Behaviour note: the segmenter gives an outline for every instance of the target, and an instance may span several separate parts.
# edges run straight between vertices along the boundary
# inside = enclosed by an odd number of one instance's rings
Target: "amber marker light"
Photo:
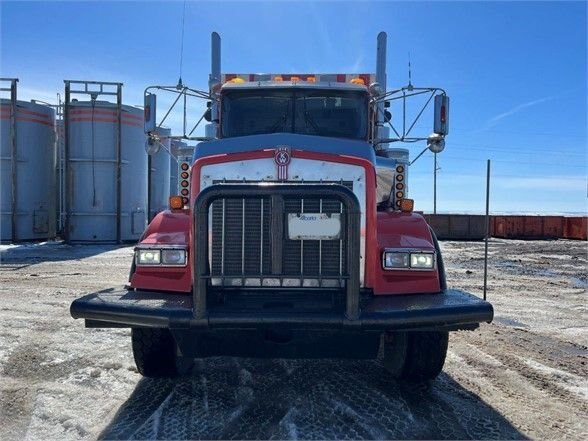
[[[399,190],[403,190],[404,188],[404,184],[402,183],[397,183],[396,185],[396,189]]]
[[[400,201],[400,210],[403,212],[412,212],[414,207],[414,200],[412,199],[403,199]]]
[[[187,171],[189,168],[189,167],[188,163],[183,163],[181,164],[181,168],[183,171]]]
[[[182,196],[170,196],[169,199],[169,205],[171,209],[182,209],[184,205]]]
[[[350,80],[351,85],[352,84],[361,85],[365,85],[365,83],[363,79],[361,78],[354,78]]]
[[[396,171],[399,173],[403,173],[404,171],[404,166],[400,165],[396,167]]]
[[[184,179],[188,179],[189,175],[188,172],[182,172],[181,174],[181,178]]]
[[[404,192],[399,191],[397,192],[396,193],[396,197],[400,199],[401,198],[402,198],[404,194],[402,193]]]
[[[404,177],[403,175],[399,174],[397,175],[396,176],[396,180],[400,182],[403,181]]]

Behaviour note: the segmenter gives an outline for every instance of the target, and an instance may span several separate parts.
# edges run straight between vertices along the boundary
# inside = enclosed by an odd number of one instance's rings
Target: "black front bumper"
[[[451,330],[476,328],[480,322],[490,322],[494,316],[491,304],[463,291],[449,290],[436,294],[422,294],[361,297],[359,317],[350,320],[342,311],[309,311],[293,309],[283,310],[278,307],[241,310],[228,310],[224,308],[210,308],[206,316],[199,319],[194,313],[192,296],[167,293],[121,289],[110,289],[82,297],[73,302],[70,309],[72,317],[85,319],[88,327],[152,327],[176,329],[252,329],[275,328],[299,329],[362,330],[368,331],[387,330]]]

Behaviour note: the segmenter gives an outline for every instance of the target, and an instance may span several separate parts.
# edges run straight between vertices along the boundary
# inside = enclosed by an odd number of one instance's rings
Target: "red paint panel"
[[[372,287],[375,295],[426,293],[435,293],[440,291],[440,283],[438,271],[414,271],[386,270],[382,269],[381,257],[385,248],[411,248],[434,251],[434,246],[427,222],[419,213],[377,212],[377,248],[370,254],[377,255],[378,260],[375,273],[374,282]]]
[[[186,245],[188,249],[188,263],[186,267],[174,268],[139,267],[131,277],[130,284],[132,288],[179,292],[191,292],[192,280],[191,272],[192,260],[190,246],[190,215],[188,210],[179,210],[177,211],[164,211],[157,214],[148,226],[139,243],[150,245],[156,244],[161,245]]]
[[[77,108],[70,111],[70,115],[103,115],[113,117],[117,117],[117,112],[112,110],[96,108],[95,109],[87,108],[81,109]],[[138,116],[130,113],[121,112],[121,117],[124,118],[133,119],[137,121],[143,121],[143,117]]]
[[[564,220],[564,230],[563,237],[567,239],[588,240],[588,217],[565,217]]]
[[[543,237],[543,218],[540,216],[527,216],[523,218],[524,230],[523,236],[526,238],[539,238]]]
[[[48,121],[48,122],[53,121],[53,117],[45,113],[32,111],[20,108],[17,107],[17,117],[24,115],[35,117]],[[11,111],[9,106],[2,106],[0,109],[0,116],[4,116],[6,113],[9,118]]]
[[[95,122],[112,123],[114,124],[118,123],[118,119],[111,119],[103,117],[93,117],[95,118],[87,117],[76,117],[69,119],[70,123],[81,122]],[[120,122],[125,125],[136,127],[143,127],[143,124],[141,124],[129,121],[125,121],[124,119]]]
[[[53,121],[41,120],[29,117],[25,117],[17,116],[16,121],[19,122],[31,122],[43,125],[50,127],[53,127],[54,125]],[[0,120],[10,120],[9,116],[0,115]]]
[[[561,216],[542,216],[543,220],[543,238],[562,238],[563,234],[564,218]]]

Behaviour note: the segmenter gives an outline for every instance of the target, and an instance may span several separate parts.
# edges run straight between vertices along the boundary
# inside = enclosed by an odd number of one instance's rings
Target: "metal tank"
[[[120,104],[120,135],[119,131],[118,104],[99,100],[83,101],[70,100],[66,90],[66,144],[65,148],[66,166],[66,196],[65,237],[70,242],[106,242],[135,241],[139,239],[147,224],[147,160],[144,148],[146,138],[143,131],[143,113],[142,109]],[[117,179],[120,176],[120,197],[118,191]],[[120,198],[120,207],[117,202]],[[118,168],[120,162],[120,174]]]
[[[180,195],[179,180],[178,178],[179,174],[179,163],[189,158],[190,163],[193,153],[194,147],[188,145],[185,141],[173,140],[171,142],[170,149],[171,155],[169,159],[170,163],[170,196],[176,195]]]
[[[30,102],[16,101],[16,91],[13,99],[0,99],[0,240],[4,242],[13,242],[25,240],[41,240],[54,237],[56,224],[54,161],[55,149],[55,111],[51,107]]]
[[[150,221],[159,212],[168,209],[168,198],[170,194],[170,143],[171,129],[165,128],[159,128],[156,132],[160,139],[161,147],[157,153],[149,156],[149,164],[150,168],[149,179],[149,205]]]

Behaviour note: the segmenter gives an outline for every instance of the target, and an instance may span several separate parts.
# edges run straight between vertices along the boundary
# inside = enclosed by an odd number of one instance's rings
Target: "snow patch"
[[[583,400],[588,401],[588,379],[579,376],[565,371],[544,365],[534,360],[520,358],[526,365],[535,370],[542,373],[547,374],[556,379],[559,386],[574,394]]]

